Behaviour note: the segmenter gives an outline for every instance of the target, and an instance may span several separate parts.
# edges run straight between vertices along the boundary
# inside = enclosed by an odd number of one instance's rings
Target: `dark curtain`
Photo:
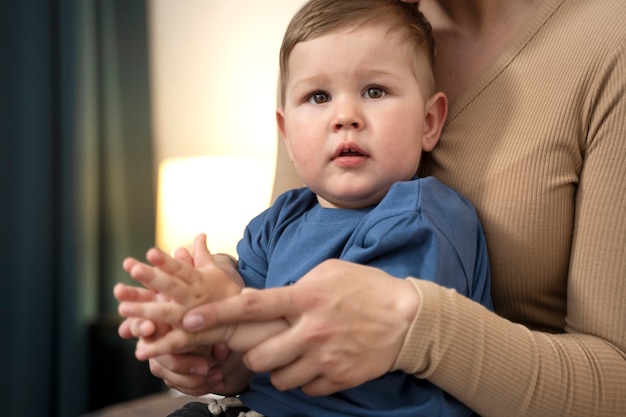
[[[154,184],[149,113],[149,85],[146,8],[145,0],[21,0],[0,2],[0,296],[2,379],[0,399],[0,416],[77,416],[89,410],[140,393],[118,391],[135,372],[125,368],[140,365],[147,376],[146,364],[134,364],[129,346],[115,337],[116,307],[111,291],[114,281],[128,281],[120,266],[124,255],[141,256],[154,240]]]

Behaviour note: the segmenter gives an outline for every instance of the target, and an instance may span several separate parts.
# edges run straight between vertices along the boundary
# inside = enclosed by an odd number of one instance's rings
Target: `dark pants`
[[[251,410],[243,405],[239,398],[233,397],[227,397],[222,399],[210,399],[208,403],[197,402],[193,402],[186,404],[181,408],[168,415],[168,417],[264,417],[263,415]]]

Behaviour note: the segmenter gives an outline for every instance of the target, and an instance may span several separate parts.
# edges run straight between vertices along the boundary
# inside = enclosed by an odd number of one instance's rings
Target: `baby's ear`
[[[290,161],[293,161],[292,153],[291,152],[289,139],[286,133],[285,126],[285,113],[283,108],[278,108],[276,111],[276,116],[277,126],[280,134],[285,144]]]
[[[448,111],[447,97],[441,92],[437,92],[429,98],[425,106],[424,127],[422,145],[423,151],[428,152],[432,150],[438,142]]]
[[[277,127],[279,131],[280,134],[284,140],[286,139],[285,128],[285,122],[284,109],[280,108],[279,107],[276,111],[276,117]]]

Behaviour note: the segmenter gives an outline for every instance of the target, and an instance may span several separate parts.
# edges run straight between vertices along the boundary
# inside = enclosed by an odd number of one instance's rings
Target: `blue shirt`
[[[377,267],[398,278],[414,277],[431,281],[450,288],[492,309],[489,287],[490,276],[485,238],[475,210],[466,199],[434,178],[430,177],[394,184],[381,202],[376,206],[360,210],[325,208],[318,205],[316,195],[306,188],[289,191],[280,196],[270,208],[251,221],[238,247],[240,272],[247,286],[261,288],[289,285],[324,260],[334,258]],[[250,408],[271,417],[302,416],[407,416],[471,416],[473,412],[429,382],[397,370],[357,387],[328,396],[310,398],[299,389],[281,392],[272,387],[267,373],[253,375],[248,390],[241,395],[242,401]]]

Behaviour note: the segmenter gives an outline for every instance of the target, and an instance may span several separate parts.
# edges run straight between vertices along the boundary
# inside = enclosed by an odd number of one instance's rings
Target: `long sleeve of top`
[[[496,315],[463,298],[430,283],[413,281],[423,303],[395,366],[429,380],[456,396],[484,417],[546,416],[626,416],[626,4],[623,0],[548,0],[498,60],[453,104],[439,144],[423,165],[423,173],[435,176],[465,195],[476,207],[486,232],[492,271],[492,293]]]
[[[262,288],[290,285],[323,260],[335,258],[378,267],[401,279],[411,276],[434,282],[471,299],[482,308],[492,309],[489,288],[489,268],[484,235],[474,208],[460,195],[432,177],[394,184],[384,199],[374,207],[358,210],[330,209],[319,206],[315,195],[307,188],[290,191],[280,196],[273,206],[252,221],[238,247],[240,272],[247,286]],[[418,379],[404,372],[396,371],[352,389],[323,397],[308,397],[298,389],[280,393],[271,385],[268,374],[255,375],[250,382],[250,389],[241,395],[243,402],[256,411],[276,417],[308,415],[323,416],[437,416],[448,417],[473,415],[472,411],[428,381]]]

